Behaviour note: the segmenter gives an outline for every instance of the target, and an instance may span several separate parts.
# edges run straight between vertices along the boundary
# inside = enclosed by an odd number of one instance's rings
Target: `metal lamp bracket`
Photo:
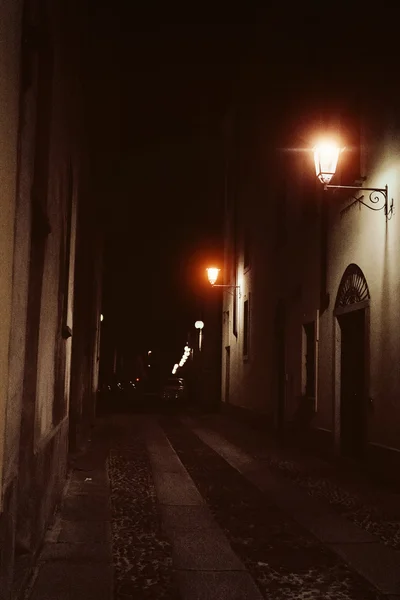
[[[229,291],[229,289],[234,289],[239,290],[239,294],[238,295],[240,299],[241,297],[241,295],[240,286],[236,285],[229,285],[217,284],[213,284],[212,287],[215,287],[230,288],[225,290],[228,291],[233,295],[234,295],[234,293],[233,291]]]
[[[349,186],[331,185],[325,184],[323,189],[337,189],[352,190],[354,193],[349,196],[354,200],[351,204],[344,209],[345,212],[353,205],[358,202],[359,203],[374,211],[378,211],[383,210],[387,220],[390,220],[393,215],[394,205],[393,197],[389,203],[388,188],[387,184],[384,188],[375,188],[355,186]],[[355,191],[363,192],[364,191],[369,192],[367,198],[363,195],[356,197]]]

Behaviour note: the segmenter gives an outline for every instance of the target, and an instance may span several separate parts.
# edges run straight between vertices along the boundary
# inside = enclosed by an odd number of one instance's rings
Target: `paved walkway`
[[[53,526],[48,532],[32,583],[24,598],[29,600],[112,600],[116,547],[113,567],[110,490],[108,459],[111,444],[130,450],[127,456],[137,456],[139,446],[133,446],[132,431],[144,440],[141,481],[147,487],[145,510],[158,512],[162,528],[169,545],[165,546],[161,538],[157,544],[172,556],[170,561],[163,555],[164,567],[173,575],[176,585],[166,597],[183,600],[260,600],[266,597],[255,581],[247,566],[247,546],[241,558],[232,544],[236,534],[229,539],[211,510],[204,485],[199,488],[202,482],[210,483],[218,502],[224,486],[230,491],[230,480],[225,469],[240,473],[236,491],[240,499],[243,481],[249,482],[265,495],[265,505],[256,499],[251,514],[256,520],[272,504],[296,521],[301,527],[348,564],[378,591],[376,597],[388,600],[400,600],[400,552],[384,544],[381,540],[335,512],[324,503],[312,497],[289,480],[271,471],[266,462],[207,425],[207,419],[183,417],[170,429],[159,424],[156,417],[139,416],[103,419],[87,452],[75,461],[66,488],[62,505]],[[136,544],[141,532],[132,534],[132,524],[143,522],[143,515],[137,511],[129,522],[125,518],[135,489],[140,489],[137,462],[124,498],[126,508],[121,509],[119,517],[133,550],[129,576],[133,577],[138,569],[147,568],[140,562]],[[200,446],[193,451],[193,460],[189,456],[196,438],[224,460],[218,465],[212,456],[207,459]],[[292,556],[299,557],[303,548],[305,564],[307,552],[319,549],[312,540],[301,542]],[[150,551],[145,562],[156,547],[154,533],[158,526],[152,516],[150,524],[154,529],[146,542]],[[150,577],[143,592],[143,598],[158,598]],[[124,473],[125,465],[115,479],[116,485],[124,486],[128,478]],[[270,523],[261,537],[273,548],[275,534],[268,534]],[[137,598],[136,592],[120,592],[117,598]],[[312,598],[332,598],[317,589]],[[267,520],[282,519],[272,508]],[[245,504],[240,510],[247,520],[245,531],[250,522]],[[147,476],[144,454],[148,455],[151,472]],[[104,431],[114,427],[114,442]],[[260,569],[269,568],[264,562],[258,562]],[[277,539],[277,550],[283,549],[281,541]],[[204,470],[202,463],[208,460],[210,465]],[[243,427],[244,437],[252,434]],[[196,478],[196,468],[203,469]],[[117,535],[125,535],[123,527]],[[155,490],[153,499],[150,486]],[[294,564],[292,575],[297,572]],[[293,589],[300,589],[297,582]]]
[[[86,453],[75,461],[66,486],[62,505],[53,525],[47,533],[44,546],[39,558],[35,575],[25,595],[30,600],[113,600],[113,580],[111,530],[110,493],[106,462],[108,449],[104,439],[95,431],[96,438]]]
[[[148,428],[146,437],[152,466],[157,496],[161,509],[163,526],[172,543],[173,552],[172,559],[182,600],[263,600],[262,596],[254,581],[239,558],[233,551],[226,537],[213,518],[201,495],[160,427],[153,425]]]
[[[201,426],[195,419],[186,418],[182,421],[206,444],[223,457],[226,461],[259,489],[273,499],[276,504],[344,560],[378,590],[391,599],[400,598],[400,553],[384,544],[375,536],[328,509],[325,504],[315,499],[286,480],[271,473],[267,465],[228,441],[216,432]]]

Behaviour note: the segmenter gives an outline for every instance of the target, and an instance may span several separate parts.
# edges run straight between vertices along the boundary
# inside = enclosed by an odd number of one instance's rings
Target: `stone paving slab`
[[[91,466],[91,470],[72,470],[65,487],[61,505],[54,522],[46,534],[44,545],[38,559],[35,578],[26,592],[30,600],[111,600],[113,596],[113,574],[110,520],[111,516],[110,505],[110,490],[106,464],[106,446],[97,446],[91,450],[87,462],[83,455],[80,459],[80,465]]]
[[[149,456],[155,471],[175,473],[180,473],[185,472],[181,464],[177,463],[175,457],[171,455],[171,454],[168,448],[163,448],[158,451],[154,451],[149,452]]]
[[[199,505],[203,503],[203,500],[197,489],[191,480],[187,475],[181,473],[171,472],[154,472],[154,482],[158,499],[160,504],[179,505]]]
[[[218,452],[227,462],[231,461],[235,463],[235,468],[242,473],[250,472],[258,469],[259,467],[252,456],[242,450],[229,442],[214,431],[196,427],[195,422],[190,418],[182,418],[182,422],[194,431],[202,441],[211,447],[215,445],[218,446]]]
[[[101,483],[96,483],[84,481],[72,481],[69,485],[66,491],[66,495],[89,495],[104,496],[108,497],[109,493],[109,486],[105,484]]]
[[[191,570],[230,571],[242,571],[246,569],[241,561],[233,551],[227,539],[220,529],[203,529],[189,530],[175,529],[171,536],[171,540],[173,551],[173,564],[176,569]]]
[[[228,572],[190,571],[179,571],[177,575],[178,582],[181,594],[182,600],[263,600],[263,596],[257,587],[249,573],[245,572]]]
[[[400,595],[400,554],[380,543],[375,543],[371,544],[333,544],[328,546],[338,554],[349,564],[376,587],[385,594]]]
[[[62,515],[64,520],[78,521],[97,520],[110,520],[111,516],[109,502],[108,498],[103,496],[95,496],[91,494],[87,496],[83,495],[67,495],[64,499],[62,509]]]
[[[179,506],[165,505],[160,507],[163,526],[165,530],[170,532],[175,529],[198,529],[219,528],[213,517],[211,512],[206,505],[194,506]]]
[[[73,521],[61,520],[59,524],[59,533],[57,541],[62,542],[73,542],[77,543],[92,542],[106,542],[111,543],[111,527],[109,522],[105,521],[90,521],[86,520],[78,521]]]
[[[107,563],[110,557],[109,548],[109,544],[104,542],[93,542],[89,543],[63,542],[58,542],[56,543],[49,543],[45,545],[41,553],[40,559],[42,562],[53,561],[84,562],[88,562],[92,563],[103,562]]]
[[[112,583],[113,575],[111,566],[94,564],[92,565],[77,565],[68,563],[50,562],[42,566],[37,577],[30,600],[110,600],[112,597]]]
[[[222,600],[226,599],[235,600],[261,600],[260,592],[242,562],[232,549],[225,535],[214,520],[202,497],[190,476],[160,427],[153,427],[146,430],[147,446],[153,470],[153,476],[164,528],[168,533],[172,547],[172,561],[176,574],[182,600]]]
[[[296,511],[293,511],[292,515],[300,523],[312,533],[321,541],[326,544],[336,543],[355,544],[364,543],[376,543],[377,537],[362,528],[355,526],[348,526],[353,524],[346,522],[339,516],[334,514],[314,515],[310,513],[298,514],[296,517]]]

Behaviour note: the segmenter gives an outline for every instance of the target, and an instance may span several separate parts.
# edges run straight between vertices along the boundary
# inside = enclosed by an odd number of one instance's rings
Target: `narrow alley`
[[[87,453],[75,458],[61,508],[47,536],[27,598],[31,600],[57,599],[114,600],[136,599],[195,600],[328,599],[393,600],[400,597],[400,493],[383,484],[374,483],[358,469],[341,466],[293,449],[282,447],[253,428],[223,414],[206,415],[114,414],[99,418]]]
[[[4,0],[0,12],[0,600],[400,600],[400,140],[397,13],[382,5],[370,14],[347,4],[345,12],[328,5],[245,3],[237,10],[187,11],[126,0]]]

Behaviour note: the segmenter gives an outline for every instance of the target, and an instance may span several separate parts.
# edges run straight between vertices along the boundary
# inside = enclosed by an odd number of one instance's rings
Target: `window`
[[[303,325],[303,394],[310,398],[315,398],[315,369],[316,365],[315,346],[316,339],[315,338],[315,322],[311,322]]]
[[[243,306],[243,357],[248,359],[249,349],[249,300],[245,300]]]
[[[234,336],[237,337],[238,333],[237,322],[238,321],[237,316],[238,308],[237,293],[234,293],[233,298],[233,306],[232,331]],[[236,284],[236,279],[235,281],[235,286]]]
[[[75,250],[74,246],[75,236],[74,228],[75,224],[73,201],[73,185],[74,187],[72,164],[68,165],[67,179],[66,202],[66,219],[65,246],[63,270],[63,296],[62,319],[62,336],[67,340],[72,334],[72,292],[73,284],[70,280],[72,271],[74,266]]]
[[[237,285],[238,257],[238,205],[237,207],[238,199],[236,193],[234,197],[233,230],[233,279],[232,284]],[[236,338],[238,334],[238,314],[237,316],[238,308],[237,295],[236,292],[233,296],[233,304],[232,327],[233,334]]]

